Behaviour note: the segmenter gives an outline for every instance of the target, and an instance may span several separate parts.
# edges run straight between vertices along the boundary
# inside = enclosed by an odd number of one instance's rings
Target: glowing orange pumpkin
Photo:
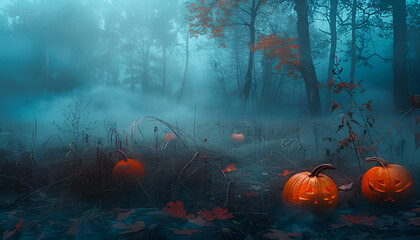
[[[168,133],[164,135],[164,141],[168,141],[174,139],[175,137],[174,133]]]
[[[112,171],[113,178],[119,180],[125,180],[129,178],[133,180],[138,180],[142,181],[144,179],[145,175],[145,170],[142,164],[139,162],[133,159],[128,159],[126,155],[122,152],[122,151],[118,150],[116,151],[121,154],[123,156],[124,160],[119,161],[114,167]]]
[[[283,190],[282,197],[284,208],[293,213],[310,212],[318,216],[325,217],[333,213],[338,203],[338,193],[336,185],[329,177],[319,173],[326,169],[336,169],[332,164],[323,164],[313,169],[311,173],[307,172],[303,172],[295,174],[287,181]]]
[[[364,174],[362,182],[362,192],[365,198],[372,204],[378,204],[397,205],[409,203],[413,200],[415,193],[415,182],[410,172],[402,166],[395,164],[387,164],[381,157],[371,157],[366,159],[366,162],[376,162],[379,166],[371,168]]]
[[[239,145],[244,143],[245,142],[245,138],[243,134],[233,134],[231,137],[231,142],[235,145]]]

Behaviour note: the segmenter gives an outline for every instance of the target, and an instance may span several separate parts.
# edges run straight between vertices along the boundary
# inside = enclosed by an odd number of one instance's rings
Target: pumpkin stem
[[[322,164],[318,166],[313,169],[309,177],[319,177],[317,176],[321,173],[320,172],[326,169],[335,169],[335,167],[331,164]]]
[[[116,152],[122,155],[124,159],[125,163],[126,162],[128,161],[127,157],[125,153],[118,149],[117,148]]]
[[[368,157],[367,159],[366,157],[366,162],[374,162],[383,167],[383,168],[387,168],[388,166],[388,165],[385,160],[379,157]]]

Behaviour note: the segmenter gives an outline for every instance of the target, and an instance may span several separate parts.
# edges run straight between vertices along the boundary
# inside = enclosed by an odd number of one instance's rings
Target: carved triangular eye
[[[331,192],[329,188],[327,187],[326,186],[324,193],[328,193]]]
[[[401,184],[403,182],[399,180],[395,180],[395,186],[397,186]]]
[[[386,191],[377,188],[369,181],[368,180],[368,184],[371,191],[378,192],[384,192]]]
[[[313,189],[311,185],[309,185],[306,191],[307,194],[314,194],[314,193]]]

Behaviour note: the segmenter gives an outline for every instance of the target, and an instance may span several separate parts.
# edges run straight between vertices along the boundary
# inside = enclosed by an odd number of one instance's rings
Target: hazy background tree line
[[[332,71],[336,58],[344,69],[342,74],[345,81],[362,81],[366,90],[365,97],[379,99],[376,109],[394,112],[408,109],[407,96],[420,91],[420,30],[420,1],[386,0],[299,0],[291,1],[269,0],[211,0],[207,1],[183,0],[37,0],[4,1],[0,10],[0,69],[2,117],[18,108],[47,97],[64,96],[85,89],[104,87],[126,91],[128,96],[146,96],[188,106],[201,101],[201,106],[229,111],[236,110],[251,113],[270,114],[299,113],[317,115],[329,112],[331,89],[324,86],[332,77]],[[284,69],[275,70],[278,61],[264,57],[261,51],[251,51],[250,47],[261,36],[270,34],[295,38],[302,55],[301,61],[305,67],[297,70],[296,75],[290,77]],[[215,23],[223,32],[223,37],[205,32],[191,36],[195,29],[192,20],[191,3],[209,8],[222,8],[228,19],[224,22]],[[137,104],[158,104],[152,101]],[[212,24],[213,19],[209,19],[207,24]]]

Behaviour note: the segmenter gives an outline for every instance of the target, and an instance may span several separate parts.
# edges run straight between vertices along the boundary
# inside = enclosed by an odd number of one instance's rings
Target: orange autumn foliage
[[[250,48],[254,51],[261,50],[264,56],[268,59],[277,59],[278,63],[274,70],[282,69],[286,71],[287,76],[296,78],[297,71],[302,65],[299,59],[300,59],[301,55],[299,51],[299,46],[295,42],[295,38],[281,37],[276,34],[272,34],[268,35],[263,35],[258,38],[258,41]]]

